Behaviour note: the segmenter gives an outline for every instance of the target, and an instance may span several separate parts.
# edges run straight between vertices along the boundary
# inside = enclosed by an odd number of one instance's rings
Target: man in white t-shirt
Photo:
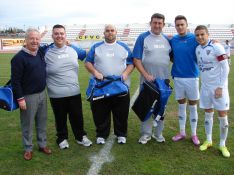
[[[228,133],[228,123],[227,110],[229,110],[229,104],[230,102],[228,88],[228,80],[229,68],[226,54],[224,49],[220,43],[213,43],[209,38],[209,34],[206,26],[198,25],[195,30],[196,39],[200,45],[196,47],[196,52],[197,60],[200,71],[201,76],[200,107],[205,110],[205,129],[207,140],[200,146],[200,150],[203,151],[207,150],[208,148],[212,146],[212,132],[213,122],[214,108],[218,112],[220,124],[220,145],[219,149],[224,157],[230,157],[230,153],[225,145]]]

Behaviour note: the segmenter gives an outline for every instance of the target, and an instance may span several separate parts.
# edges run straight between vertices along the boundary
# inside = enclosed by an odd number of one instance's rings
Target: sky
[[[76,24],[105,24],[109,23],[116,24],[139,23],[148,23],[152,14],[155,13],[161,13],[166,16],[165,23],[173,23],[176,15],[184,15],[187,17],[188,23],[197,24],[234,24],[234,0],[172,0],[104,0],[37,0],[39,1],[31,0],[1,0],[0,7],[0,28],[19,27],[17,28],[25,29],[29,27],[52,26],[55,24],[71,25]]]

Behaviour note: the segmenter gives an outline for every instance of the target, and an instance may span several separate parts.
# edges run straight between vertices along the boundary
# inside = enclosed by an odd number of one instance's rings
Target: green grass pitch
[[[115,141],[110,153],[113,158],[112,162],[104,163],[99,173],[101,175],[179,175],[230,175],[234,174],[234,107],[233,103],[234,97],[234,56],[232,56],[233,62],[229,76],[229,89],[231,101],[229,115],[229,134],[227,142],[227,146],[231,154],[230,158],[224,158],[218,150],[219,142],[219,124],[216,112],[214,117],[213,138],[214,146],[205,152],[202,152],[190,142],[190,126],[188,120],[186,125],[187,135],[187,139],[176,143],[172,142],[171,137],[178,132],[177,105],[174,99],[174,92],[170,99],[167,108],[165,123],[164,135],[166,142],[160,144],[153,140],[146,145],[141,145],[137,143],[140,135],[140,121],[131,110],[129,116],[129,123],[127,143],[124,145],[118,145]],[[88,148],[77,145],[72,134],[69,122],[68,121],[69,131],[69,140],[70,148],[66,150],[60,150],[56,144],[55,140],[56,138],[54,117],[48,100],[48,111],[47,134],[48,146],[54,151],[50,157],[39,152],[36,142],[36,134],[34,130],[34,147],[33,158],[30,162],[23,159],[23,151],[21,137],[21,133],[19,117],[19,109],[11,113],[0,109],[0,175],[10,174],[19,175],[85,175],[91,166],[90,157],[97,154],[104,147],[95,143],[95,129],[89,104],[86,100],[85,96],[85,92],[88,82],[89,73],[85,70],[83,62],[79,62],[80,66],[79,73],[79,78],[82,94],[84,118],[84,125],[89,137],[94,143],[92,147]],[[14,54],[0,54],[0,86],[4,85],[10,77],[10,60]],[[204,120],[204,112],[199,109],[198,135],[202,143],[205,139]],[[131,95],[133,95],[139,83],[139,75],[135,69],[131,77]]]

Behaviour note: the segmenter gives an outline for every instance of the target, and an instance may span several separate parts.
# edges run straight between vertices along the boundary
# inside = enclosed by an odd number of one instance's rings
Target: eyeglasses
[[[106,28],[105,32],[114,32],[116,30],[113,29],[109,29],[111,30],[107,29]]]

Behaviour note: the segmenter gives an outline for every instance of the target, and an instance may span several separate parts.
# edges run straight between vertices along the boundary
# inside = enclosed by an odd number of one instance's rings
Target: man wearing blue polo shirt
[[[200,143],[196,133],[198,117],[197,110],[197,103],[199,99],[199,78],[198,80],[199,73],[196,56],[195,54],[195,50],[198,45],[194,34],[188,32],[188,26],[186,17],[181,15],[175,16],[175,27],[178,34],[174,36],[170,41],[171,46],[173,51],[173,64],[171,73],[174,80],[175,97],[179,104],[179,112],[178,110],[180,132],[172,138],[174,142],[185,139],[186,135],[185,129],[186,121],[186,97],[188,100],[190,114],[191,136],[192,141],[195,145],[199,145]]]

